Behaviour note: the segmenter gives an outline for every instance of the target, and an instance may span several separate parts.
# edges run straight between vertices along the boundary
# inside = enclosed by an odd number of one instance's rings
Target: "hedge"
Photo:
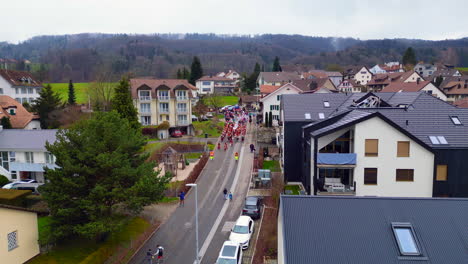
[[[20,207],[24,205],[24,202],[25,198],[32,192],[29,190],[20,190],[4,189],[0,189],[0,204],[5,204],[15,206],[20,206]]]

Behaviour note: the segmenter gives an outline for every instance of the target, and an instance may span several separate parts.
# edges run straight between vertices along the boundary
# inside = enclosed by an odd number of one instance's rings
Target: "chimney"
[[[419,84],[420,82],[420,78],[417,78],[417,82],[415,83]]]
[[[409,121],[407,119],[406,121],[406,126],[410,125],[409,124]]]

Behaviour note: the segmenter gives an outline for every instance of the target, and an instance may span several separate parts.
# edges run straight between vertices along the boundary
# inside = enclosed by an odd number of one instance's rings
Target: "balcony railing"
[[[171,98],[168,96],[158,96],[158,100],[161,101],[167,101]]]
[[[146,112],[140,111],[140,115],[145,116],[150,116],[151,114],[151,112],[149,111]]]
[[[187,108],[178,108],[177,111],[177,113],[187,113]]]
[[[178,120],[177,123],[179,126],[184,126],[188,125],[188,120]]]
[[[159,112],[162,113],[169,113],[169,109],[167,108],[159,108]]]
[[[177,96],[177,101],[184,101],[188,100],[188,97],[186,96]]]
[[[140,96],[139,99],[141,101],[151,101],[151,96]]]

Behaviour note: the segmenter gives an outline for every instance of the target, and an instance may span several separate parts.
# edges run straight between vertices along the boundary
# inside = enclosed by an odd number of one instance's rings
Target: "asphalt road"
[[[197,180],[199,213],[199,244],[202,263],[214,263],[222,244],[228,238],[229,232],[220,232],[226,222],[235,221],[240,214],[243,201],[248,189],[253,156],[249,150],[252,136],[249,128],[248,134],[244,143],[236,143],[226,151],[222,150],[216,150],[214,160],[209,160],[202,173]],[[195,192],[194,188],[186,195],[185,206],[177,208],[173,214],[147,242],[129,263],[134,264],[149,263],[145,258],[149,247],[154,251],[158,243],[165,248],[164,264],[190,264],[194,263],[196,253],[195,248]],[[222,192],[224,187],[233,192],[233,201],[224,200]],[[238,163],[233,159],[236,151],[241,154]],[[232,188],[236,174],[238,175],[236,188]],[[212,228],[216,223],[220,225],[216,228]],[[219,216],[224,212],[224,218]]]

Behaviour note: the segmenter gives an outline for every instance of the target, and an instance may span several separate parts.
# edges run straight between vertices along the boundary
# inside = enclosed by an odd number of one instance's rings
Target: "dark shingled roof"
[[[418,92],[416,93],[409,92],[405,93],[376,93],[374,94],[392,106],[388,108],[355,108],[351,107],[352,103],[365,95],[365,93],[339,94],[317,94],[283,95],[282,109],[284,110],[284,123],[298,121],[316,123],[324,121],[331,117],[351,111],[337,120],[334,124],[321,128],[320,133],[315,131],[313,135],[318,135],[334,129],[338,127],[345,127],[366,116],[363,112],[373,113],[377,112],[394,123],[404,132],[412,135],[430,147],[447,149],[452,148],[468,148],[468,109],[456,107],[447,103],[424,92]],[[432,144],[428,136],[444,136],[449,144]],[[457,116],[463,125],[456,125],[451,121],[451,116]],[[318,119],[318,113],[324,113],[325,119],[322,120]],[[329,101],[330,107],[326,108],[322,101]],[[311,119],[307,120],[304,113],[310,113]],[[405,104],[408,107],[398,107]],[[357,111],[359,113],[351,113]]]
[[[468,231],[466,223],[468,216],[468,199],[407,198],[306,196],[282,196],[280,204],[283,229],[284,251],[285,264],[307,264],[311,263],[320,264],[357,263],[362,264],[427,263],[435,264],[460,263],[468,263]],[[422,256],[413,257],[409,256],[401,256],[390,224],[397,222],[402,223],[410,223],[421,246]]]

